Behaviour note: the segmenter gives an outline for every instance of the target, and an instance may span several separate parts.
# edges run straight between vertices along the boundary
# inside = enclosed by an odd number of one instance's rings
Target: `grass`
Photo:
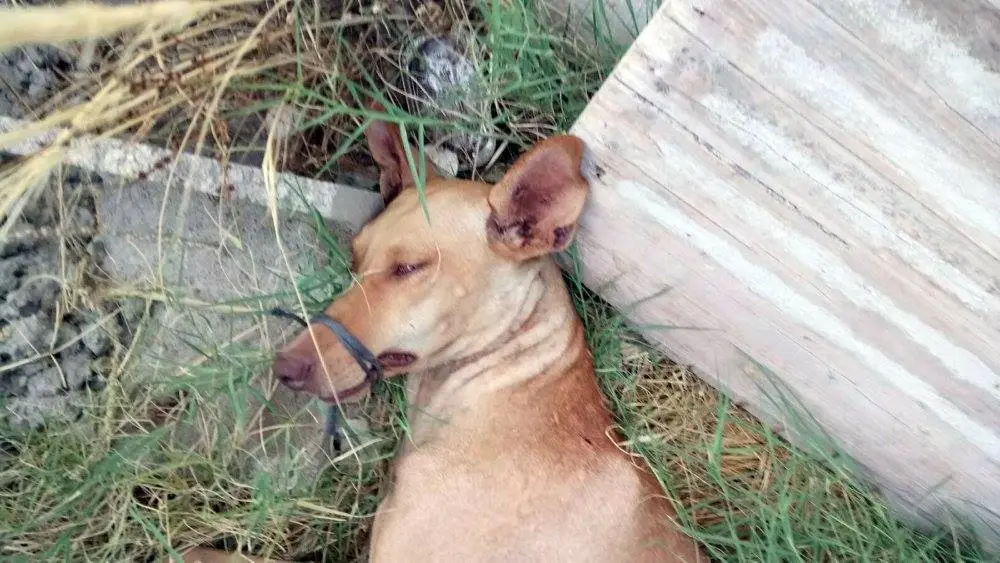
[[[334,298],[352,281],[338,238],[316,222],[326,260],[305,267],[283,264],[295,286],[273,294],[249,293],[223,303],[202,303],[162,277],[145,287],[104,287],[100,295],[112,303],[138,298],[147,314],[127,330],[108,372],[108,384],[76,424],[5,435],[0,450],[0,556],[7,560],[151,560],[191,545],[208,544],[267,555],[340,561],[363,560],[372,515],[394,448],[407,432],[402,385],[386,381],[351,415],[357,434],[353,450],[338,456],[314,443],[317,423],[311,404],[285,404],[265,375],[271,352],[293,327],[260,319],[237,331],[218,321],[220,312],[246,320],[273,304],[314,309]],[[361,141],[364,124],[375,116],[394,120],[415,138],[434,139],[453,133],[487,131],[498,140],[497,166],[466,173],[471,176],[496,174],[522,147],[570,125],[624,50],[609,39],[607,25],[593,26],[590,43],[581,43],[538,19],[547,6],[534,0],[512,0],[447,6],[448,18],[466,37],[479,80],[461,104],[428,100],[405,83],[403,38],[419,33],[424,24],[414,14],[378,13],[378,3],[344,3],[344,15],[328,13],[321,3],[281,0],[268,4],[221,4],[186,28],[144,27],[120,37],[72,46],[93,58],[95,71],[37,110],[43,124],[69,126],[70,130],[47,150],[0,172],[0,216],[15,217],[18,206],[56,166],[67,141],[82,133],[150,138],[179,151],[209,152],[226,161],[248,152],[229,128],[243,119],[289,110],[290,123],[266,127],[265,172],[283,169],[329,178],[367,165]],[[568,284],[585,325],[600,379],[629,449],[646,460],[677,503],[680,525],[721,561],[979,561],[987,558],[956,531],[927,536],[897,522],[882,502],[820,443],[808,450],[794,449],[742,409],[645,345],[619,316],[569,275]],[[186,328],[166,331],[187,345],[183,355],[155,352],[163,333],[147,313],[165,308],[189,321]],[[389,113],[377,116],[364,105],[371,98],[381,99]],[[624,24],[637,28],[643,14],[623,14]],[[596,3],[594,20],[607,17]]]

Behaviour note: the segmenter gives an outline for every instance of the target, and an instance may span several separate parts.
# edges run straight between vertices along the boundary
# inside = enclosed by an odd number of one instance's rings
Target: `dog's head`
[[[358,281],[325,310],[376,355],[386,376],[437,367],[483,350],[507,332],[529,299],[542,259],[569,246],[589,188],[580,171],[583,142],[574,136],[556,136],[540,142],[520,158],[497,185],[437,177],[428,161],[423,164],[426,171],[425,210],[420,200],[409,162],[415,162],[420,153],[414,149],[407,151],[396,125],[376,121],[365,131],[369,148],[380,169],[380,190],[387,207],[352,240],[353,266]],[[328,401],[349,401],[364,393],[365,373],[329,328],[314,324],[281,349],[273,366],[274,374],[288,387],[312,393]],[[342,393],[352,388],[359,390],[348,397]]]

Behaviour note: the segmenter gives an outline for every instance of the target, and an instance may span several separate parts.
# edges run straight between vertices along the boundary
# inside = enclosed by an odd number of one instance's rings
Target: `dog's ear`
[[[404,189],[415,187],[416,183],[408,162],[401,134],[398,126],[392,123],[376,120],[367,127],[365,134],[369,149],[380,170],[379,186],[383,200],[386,205]],[[428,183],[438,176],[431,162],[425,158],[425,179]],[[410,153],[416,168],[421,152],[411,147]],[[372,102],[369,107],[374,111],[384,113],[385,109],[377,102]]]
[[[562,135],[546,139],[524,154],[492,189],[489,195],[490,216],[487,222],[487,238],[493,250],[508,258],[523,260],[562,250],[569,245],[576,230],[578,219],[583,209],[589,187],[581,172],[584,145],[582,139],[569,135]]]

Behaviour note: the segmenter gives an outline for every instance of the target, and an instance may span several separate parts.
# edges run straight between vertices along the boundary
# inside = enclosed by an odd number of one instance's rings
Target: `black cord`
[[[278,317],[287,318],[295,321],[300,324],[303,328],[307,328],[308,324],[305,319],[293,313],[279,307],[275,307],[267,311],[267,314]]]

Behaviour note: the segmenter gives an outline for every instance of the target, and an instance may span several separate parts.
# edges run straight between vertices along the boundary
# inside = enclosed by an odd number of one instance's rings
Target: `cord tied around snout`
[[[382,369],[377,357],[339,322],[323,312],[317,313],[308,322],[302,317],[284,309],[276,307],[268,311],[269,315],[293,320],[299,324],[305,329],[311,324],[321,324],[330,330],[344,346],[364,372],[365,378],[361,385],[372,386],[382,379],[383,375]],[[325,432],[333,437],[335,450],[340,451],[341,447],[339,433],[341,425],[339,406],[333,403],[328,408],[325,426]]]

